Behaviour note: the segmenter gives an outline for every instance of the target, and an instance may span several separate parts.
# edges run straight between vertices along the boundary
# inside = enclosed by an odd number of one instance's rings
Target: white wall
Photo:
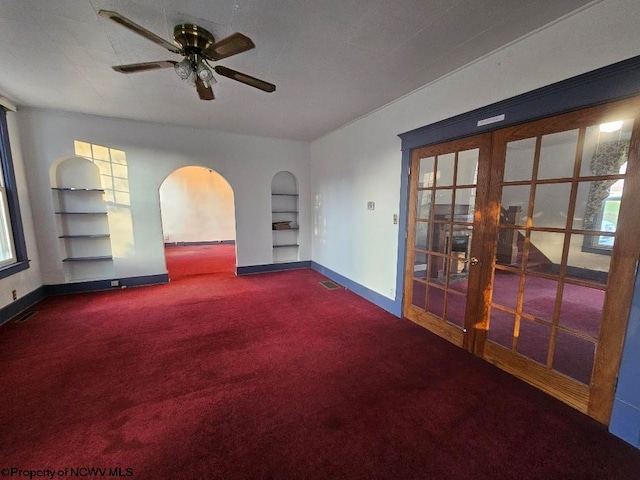
[[[312,194],[315,200],[312,259],[316,262],[386,297],[395,298],[398,232],[391,215],[399,212],[401,155],[399,134],[426,125],[640,54],[640,38],[637,27],[637,19],[640,15],[640,3],[635,0],[606,0],[550,26],[476,62],[312,143],[311,148],[311,164]],[[376,211],[367,211],[367,201],[376,201]]]
[[[235,227],[235,215],[233,191],[227,181],[218,173],[208,168],[192,166],[180,168],[167,177],[160,187],[160,202],[164,239],[165,243],[182,242],[199,242],[235,240],[236,236]]]
[[[24,158],[21,146],[21,140],[16,123],[16,113],[7,112],[7,118],[9,137],[18,193],[21,215],[22,219],[28,258],[30,262],[30,268],[0,280],[0,308],[12,303],[12,290],[16,290],[18,299],[42,286],[39,258],[30,201],[27,187]]]
[[[309,212],[309,143],[238,135],[227,133],[45,110],[26,109],[18,112],[26,167],[29,172],[29,190],[35,222],[38,226],[38,240],[44,284],[61,284],[67,280],[59,252],[49,173],[50,166],[59,158],[74,156],[74,139],[123,151],[126,155],[133,243],[126,256],[114,256],[112,271],[105,267],[105,278],[119,278],[166,273],[159,201],[159,186],[172,171],[184,166],[199,165],[211,168],[227,179],[234,191],[237,222],[237,261],[239,266],[270,264],[272,260],[271,217],[271,179],[278,171],[289,170],[299,178],[301,211]],[[309,216],[301,215],[301,261],[310,259]]]

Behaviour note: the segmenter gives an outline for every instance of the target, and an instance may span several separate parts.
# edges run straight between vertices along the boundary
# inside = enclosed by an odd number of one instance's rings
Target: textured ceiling
[[[476,59],[556,19],[592,3],[582,0],[529,1],[499,0],[0,0],[0,93],[19,105],[56,109],[264,136],[300,140],[313,140]],[[238,30],[254,40],[256,48],[218,63],[277,84],[277,92],[269,94],[219,76],[214,90],[217,98],[209,103],[198,99],[195,89],[181,81],[171,69],[125,75],[112,71],[112,65],[160,60],[178,60],[182,58],[96,14],[99,9],[115,10],[170,41],[174,24],[193,22],[211,31],[218,40]]]

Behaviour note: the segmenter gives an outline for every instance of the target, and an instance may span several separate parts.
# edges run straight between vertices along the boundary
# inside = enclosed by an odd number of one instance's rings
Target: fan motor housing
[[[204,50],[215,43],[214,36],[207,30],[195,24],[180,24],[175,26],[173,36],[174,41],[181,46],[185,55],[194,54],[199,54]]]

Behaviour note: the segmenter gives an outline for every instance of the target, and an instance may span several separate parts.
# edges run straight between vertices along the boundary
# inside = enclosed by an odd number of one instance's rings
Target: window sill
[[[29,268],[29,260],[23,260],[25,261],[20,261],[0,268],[0,279],[6,278],[19,272],[25,270]]]

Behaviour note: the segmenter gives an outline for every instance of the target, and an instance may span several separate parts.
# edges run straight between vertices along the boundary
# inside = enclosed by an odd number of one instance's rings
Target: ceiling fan
[[[255,46],[251,39],[240,33],[235,33],[217,42],[212,34],[200,26],[193,24],[180,24],[175,26],[173,35],[174,43],[169,42],[120,14],[114,11],[100,10],[98,14],[115,22],[174,53],[182,55],[184,59],[179,62],[170,60],[112,66],[115,71],[126,74],[164,68],[174,68],[180,78],[195,86],[201,100],[211,100],[215,98],[211,85],[216,82],[212,70],[223,76],[267,92],[273,92],[277,89],[275,85],[259,79],[223,66],[217,65],[213,67],[209,64],[254,48]]]

